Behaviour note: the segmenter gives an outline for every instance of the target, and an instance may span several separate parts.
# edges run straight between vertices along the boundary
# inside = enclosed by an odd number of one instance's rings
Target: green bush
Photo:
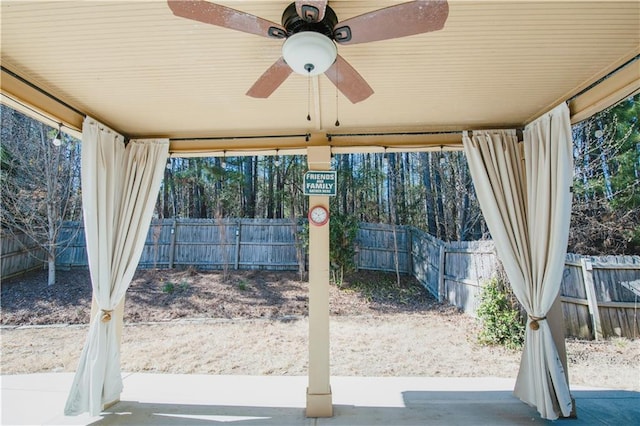
[[[333,282],[337,285],[341,286],[344,278],[344,274],[354,270],[356,265],[354,261],[355,251],[355,242],[359,227],[359,223],[354,215],[342,214],[336,214],[332,216],[330,224],[330,268]]]
[[[248,283],[246,280],[242,279],[238,282],[238,289],[241,291],[246,291],[248,288]]]
[[[352,215],[335,213],[331,215],[330,224],[330,265],[331,281],[338,286],[342,285],[344,279],[344,275],[354,270],[356,265],[354,261],[355,253],[355,246],[359,223],[356,217]],[[305,250],[309,250],[309,224],[306,220],[298,224],[298,239],[299,243]]]
[[[521,347],[524,341],[525,321],[518,308],[517,303],[507,284],[496,278],[492,278],[484,287],[481,293],[480,300],[480,304],[477,310],[477,314],[482,323],[482,327],[477,340],[482,344],[495,344],[502,345],[510,349],[517,349]]]

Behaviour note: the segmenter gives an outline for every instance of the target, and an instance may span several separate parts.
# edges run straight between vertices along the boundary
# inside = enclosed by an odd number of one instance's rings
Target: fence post
[[[442,303],[444,299],[445,285],[445,260],[446,254],[445,245],[441,243],[439,253],[439,266],[438,279],[439,277],[438,286],[438,301]]]
[[[592,321],[595,340],[601,340],[603,337],[597,300],[593,278],[592,270],[593,268],[592,263],[589,259],[581,258],[582,273],[587,297],[588,308]]]
[[[241,229],[242,223],[240,220],[237,223],[237,227],[235,233],[235,253],[234,270],[238,270],[239,267],[240,253]]]
[[[405,227],[406,231],[407,239],[406,237],[407,245],[407,261],[408,267],[407,274],[414,275],[413,262],[413,227]]]
[[[169,268],[172,269],[174,268],[175,248],[176,242],[176,238],[177,222],[175,218],[174,219],[171,227],[170,236],[169,260]]]

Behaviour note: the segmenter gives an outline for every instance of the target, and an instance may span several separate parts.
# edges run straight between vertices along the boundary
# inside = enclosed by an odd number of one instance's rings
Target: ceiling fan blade
[[[320,22],[324,17],[326,7],[327,3],[327,0],[296,0],[295,2],[297,14],[304,20],[308,22]]]
[[[359,73],[343,58],[337,54],[336,60],[330,68],[324,73],[329,79],[353,104],[363,101],[373,94],[373,90]]]
[[[292,69],[288,66],[281,56],[277,61],[266,70],[246,93],[246,95],[256,98],[268,98],[288,77],[292,73]]]
[[[334,35],[336,42],[346,45],[391,39],[434,31],[442,29],[448,16],[449,8],[446,0],[432,0],[428,1],[418,0],[384,8],[351,18],[337,24],[334,28]]]
[[[281,25],[259,17],[217,4],[202,0],[168,0],[168,4],[174,15],[193,20],[222,27],[270,38],[286,38],[286,31]]]

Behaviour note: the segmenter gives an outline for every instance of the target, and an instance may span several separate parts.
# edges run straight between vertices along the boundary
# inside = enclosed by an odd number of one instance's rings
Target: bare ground
[[[144,270],[137,273],[127,294],[122,351],[123,371],[212,374],[303,375],[307,374],[307,302],[308,284],[295,273],[258,271],[222,272]],[[474,319],[436,301],[412,278],[404,277],[400,286],[395,285],[395,275],[362,271],[347,278],[342,288],[330,285],[331,335],[331,371],[333,375],[382,376],[516,377],[521,352],[476,344],[478,325]],[[59,272],[57,285],[46,287],[46,273],[38,272],[2,282],[1,317],[2,374],[74,370],[87,333],[91,294],[88,271]],[[575,384],[640,391],[640,340],[616,339],[602,342],[567,340],[570,381]]]

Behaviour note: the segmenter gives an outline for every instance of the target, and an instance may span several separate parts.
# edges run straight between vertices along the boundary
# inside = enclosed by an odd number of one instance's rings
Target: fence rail
[[[248,269],[299,270],[305,267],[306,257],[297,241],[298,224],[290,220],[241,219],[208,220],[200,219],[178,219],[152,222],[139,266],[143,268],[182,268],[193,266],[203,269]],[[475,315],[483,285],[494,275],[499,264],[492,241],[460,242],[444,242],[414,227],[362,223],[357,234],[356,266],[361,269],[396,271],[412,275],[439,300],[453,304],[471,315]],[[633,338],[640,337],[639,301],[640,297],[640,256],[584,257],[570,253],[567,257],[561,288],[566,335],[587,339],[597,339],[618,336]],[[72,238],[71,244],[58,254],[57,265],[61,268],[87,267],[84,233],[80,222],[69,222],[62,228],[60,239]],[[17,243],[2,235],[2,278],[18,273],[31,267],[25,260],[30,257],[14,247]]]

